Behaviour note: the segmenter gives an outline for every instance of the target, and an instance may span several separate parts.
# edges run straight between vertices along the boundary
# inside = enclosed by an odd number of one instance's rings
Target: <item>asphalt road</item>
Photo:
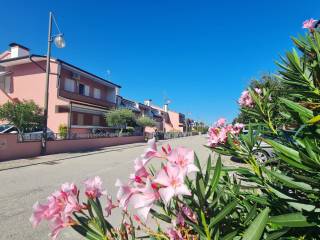
[[[73,182],[80,186],[86,178],[98,175],[103,179],[105,188],[113,196],[115,196],[117,189],[113,186],[117,178],[126,181],[133,168],[133,159],[142,153],[147,145],[143,143],[134,144],[104,148],[98,151],[77,153],[60,154],[32,159],[24,159],[10,162],[0,163],[0,239],[6,240],[10,239],[19,240],[43,240],[48,239],[49,228],[43,223],[34,230],[28,220],[31,214],[33,203],[37,201],[44,202],[47,196],[60,186],[64,181]],[[159,145],[170,143],[173,147],[178,146],[184,146],[194,149],[200,159],[206,159],[211,152],[203,146],[206,140],[204,136],[190,137],[159,142]],[[62,232],[59,239],[82,239],[70,229]],[[119,215],[115,211],[110,220],[115,223],[119,221]],[[233,163],[226,158],[224,160],[228,165]]]

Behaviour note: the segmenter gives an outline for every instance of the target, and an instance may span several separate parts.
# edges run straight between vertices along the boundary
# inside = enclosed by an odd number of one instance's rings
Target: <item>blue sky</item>
[[[53,55],[103,77],[107,77],[107,69],[111,70],[111,81],[122,85],[121,94],[130,99],[141,101],[150,97],[156,104],[162,105],[166,96],[172,100],[171,109],[186,113],[191,112],[193,118],[205,121],[209,123],[222,115],[231,121],[238,111],[237,100],[242,90],[252,79],[264,73],[276,71],[275,60],[292,46],[289,36],[294,36],[304,32],[301,28],[302,21],[311,17],[316,18],[320,16],[320,8],[316,1],[301,0],[265,1],[248,0],[244,1],[215,1],[145,0],[65,1],[61,0],[49,1],[11,1],[2,2],[0,19],[1,25],[0,50],[6,50],[9,42],[17,42],[30,48],[33,53],[45,55],[47,42],[48,12],[53,10],[61,30],[65,35],[68,46],[64,49],[53,49]]]

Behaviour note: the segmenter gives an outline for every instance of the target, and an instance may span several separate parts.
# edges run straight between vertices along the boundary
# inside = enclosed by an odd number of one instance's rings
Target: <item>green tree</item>
[[[111,111],[106,114],[106,119],[107,125],[113,127],[117,127],[121,129],[121,133],[127,126],[131,126],[131,127],[135,126],[135,115],[131,110],[125,109],[116,109]]]
[[[43,123],[43,113],[41,108],[33,101],[25,101],[25,100],[21,102],[8,102],[0,106],[0,120],[6,121],[10,124],[15,125],[21,132],[25,132],[26,130],[41,126]]]
[[[269,114],[273,121],[276,126],[282,125],[285,120],[281,115],[282,107],[278,102],[274,100],[280,97],[284,97],[286,93],[284,84],[279,80],[277,76],[269,74],[264,74],[258,79],[252,79],[248,87],[248,88],[253,90],[257,88],[261,89],[265,89],[268,95],[268,99],[265,99],[269,104],[266,108],[261,111],[265,110]],[[246,109],[239,109],[241,110],[238,115],[233,121],[233,123],[239,122],[244,124],[255,123],[259,123],[261,119],[257,119],[258,115],[254,115]],[[266,113],[260,112],[259,115],[266,115]]]
[[[156,124],[156,122],[152,119],[151,118],[146,116],[141,116],[143,117],[139,117],[136,121],[139,126],[144,127],[154,127]]]

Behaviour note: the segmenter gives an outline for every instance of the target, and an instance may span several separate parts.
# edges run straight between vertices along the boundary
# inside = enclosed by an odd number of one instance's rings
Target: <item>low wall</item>
[[[47,154],[51,154],[67,152],[74,152],[90,150],[111,146],[142,142],[144,141],[144,136],[129,136],[125,137],[103,138],[89,139],[67,140],[47,141]],[[13,134],[0,134],[0,161],[17,159],[22,158],[35,157],[40,155],[41,149],[41,144],[39,141],[35,142],[25,142],[21,143],[17,141],[17,135]]]
[[[126,137],[119,137],[105,138],[85,139],[71,140],[67,140],[49,141],[47,144],[47,153],[50,154],[65,152],[70,152],[83,151],[101,148],[103,147],[119,145],[141,142],[145,141],[144,140],[144,136],[130,136]]]
[[[18,143],[17,135],[13,134],[0,134],[0,161],[7,160],[22,158],[34,157],[40,155],[41,146],[41,142],[32,142]]]

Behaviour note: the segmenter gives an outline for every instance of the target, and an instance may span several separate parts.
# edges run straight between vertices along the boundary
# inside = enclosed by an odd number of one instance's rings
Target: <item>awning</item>
[[[96,108],[87,106],[85,106],[77,104],[72,104],[72,106],[71,110],[77,112],[93,114],[98,115],[104,115],[109,111],[105,110]]]

